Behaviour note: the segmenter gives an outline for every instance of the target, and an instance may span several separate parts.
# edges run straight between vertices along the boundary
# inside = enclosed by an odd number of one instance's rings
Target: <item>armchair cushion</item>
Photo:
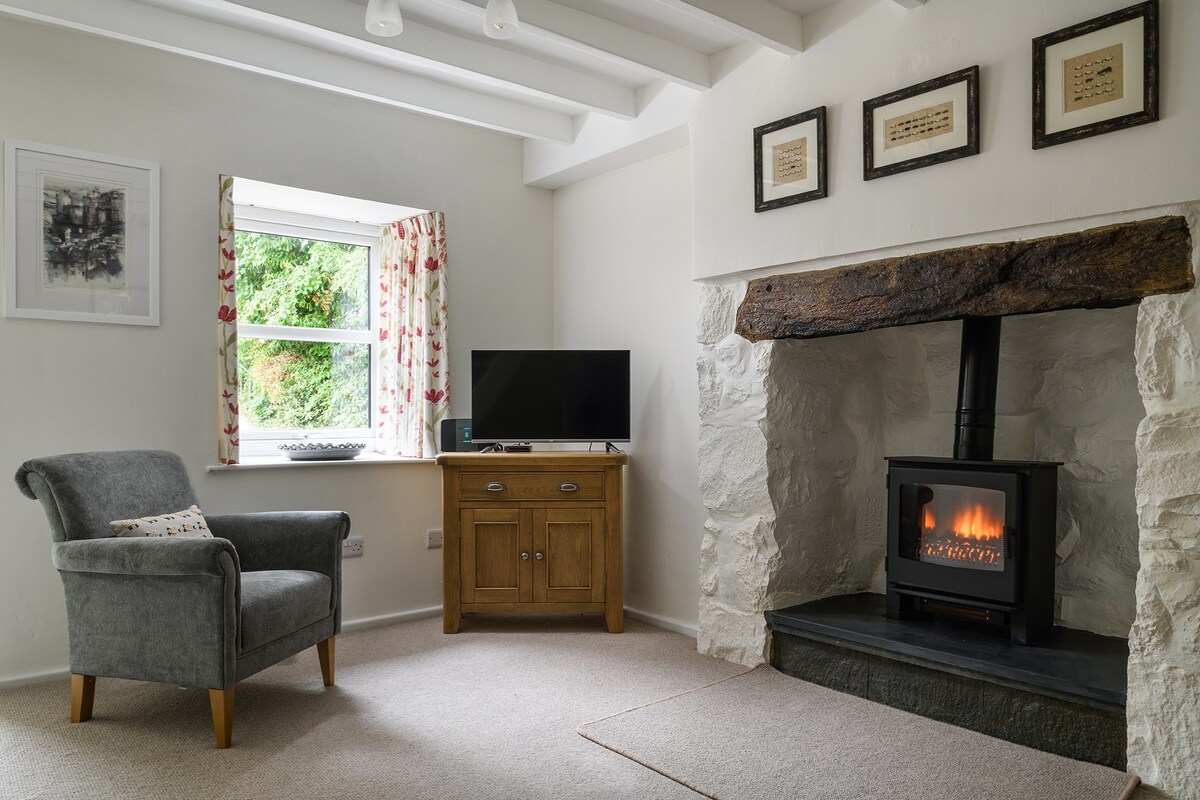
[[[240,651],[245,652],[285,637],[331,615],[333,582],[329,576],[316,572],[304,570],[264,570],[242,572],[241,604]]]
[[[212,538],[205,519],[198,506],[193,505],[184,510],[145,517],[110,521],[109,526],[117,537],[132,537],[139,536],[160,538],[167,537],[194,538]]]
[[[327,610],[334,613],[333,633],[340,631],[341,597],[341,546],[350,529],[350,518],[346,513],[338,511],[296,511],[292,512],[263,512],[209,516],[207,520],[212,535],[227,539],[236,547],[241,567],[246,572],[266,570],[302,570],[316,572],[329,577],[332,582],[332,592]]]

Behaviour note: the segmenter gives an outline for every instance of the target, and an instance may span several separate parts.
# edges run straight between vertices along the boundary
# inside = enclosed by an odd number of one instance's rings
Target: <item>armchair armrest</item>
[[[340,573],[341,547],[350,530],[350,517],[342,511],[294,511],[290,512],[266,512],[205,516],[213,536],[228,539],[237,550],[242,569],[247,571],[281,569],[310,570],[328,575],[337,583]]]
[[[139,576],[201,576],[226,577],[237,574],[239,566],[238,553],[230,543],[221,539],[195,538],[164,540],[147,537],[110,537],[104,538],[58,542],[53,545],[52,556],[55,567],[62,572]]]
[[[175,539],[109,538],[60,542],[53,545],[53,563],[59,571],[65,589],[72,672],[211,688],[226,688],[236,680],[237,631],[240,602],[240,575],[238,553],[230,542],[217,538]]]

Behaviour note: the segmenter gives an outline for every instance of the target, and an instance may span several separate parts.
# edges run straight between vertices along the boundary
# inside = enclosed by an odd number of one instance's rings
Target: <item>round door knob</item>
[[[541,552],[537,552],[535,555],[536,560],[540,561],[544,559],[544,554]]]
[[[527,552],[523,552],[520,554],[520,558],[524,561],[525,561],[529,560],[530,556],[531,555]]]

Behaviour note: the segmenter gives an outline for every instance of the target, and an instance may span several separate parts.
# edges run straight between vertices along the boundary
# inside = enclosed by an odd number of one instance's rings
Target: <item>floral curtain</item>
[[[449,380],[446,343],[446,240],[443,214],[435,211],[391,223],[381,234],[380,316],[376,392],[378,419],[376,449],[385,454],[413,457],[432,457],[436,454],[437,426],[449,411]]]
[[[239,428],[236,302],[235,271],[236,266],[233,194],[234,178],[222,175],[219,184],[218,276],[219,280],[217,323],[218,345],[217,351],[218,379],[218,463],[224,465],[237,464],[239,459]]]

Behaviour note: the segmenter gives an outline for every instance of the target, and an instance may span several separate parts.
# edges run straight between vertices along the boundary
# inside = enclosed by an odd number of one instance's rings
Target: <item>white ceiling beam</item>
[[[584,115],[575,142],[567,146],[546,142],[525,141],[523,173],[526,185],[554,189],[688,145],[691,139],[688,123],[697,99],[696,93],[681,86],[657,82],[638,91],[642,111],[635,121],[623,122],[593,114]]]
[[[708,57],[704,54],[678,44],[548,0],[520,0],[517,4],[520,23],[519,37],[535,38],[566,50],[639,71],[650,78],[663,80],[699,91],[711,88],[711,79]],[[477,18],[482,28],[485,11],[481,0],[426,0]]]
[[[0,12],[179,54],[391,106],[526,137],[563,142],[573,141],[574,125],[572,116],[537,108],[349,58],[219,24],[129,0],[0,0]]]
[[[567,68],[548,70],[542,61],[502,47],[467,39],[406,19],[404,36],[386,38],[374,37],[365,32],[363,6],[343,0],[141,0],[149,3],[205,19],[250,29],[328,51],[348,55],[385,66],[419,71],[451,80],[489,87],[499,91],[569,104],[578,112],[591,111],[628,120],[637,115],[633,89]]]
[[[804,49],[802,17],[765,0],[653,0],[660,4],[692,17],[706,22],[755,43],[789,56],[801,53]]]
[[[925,4],[926,0],[893,0],[899,5],[909,10],[913,10]]]

